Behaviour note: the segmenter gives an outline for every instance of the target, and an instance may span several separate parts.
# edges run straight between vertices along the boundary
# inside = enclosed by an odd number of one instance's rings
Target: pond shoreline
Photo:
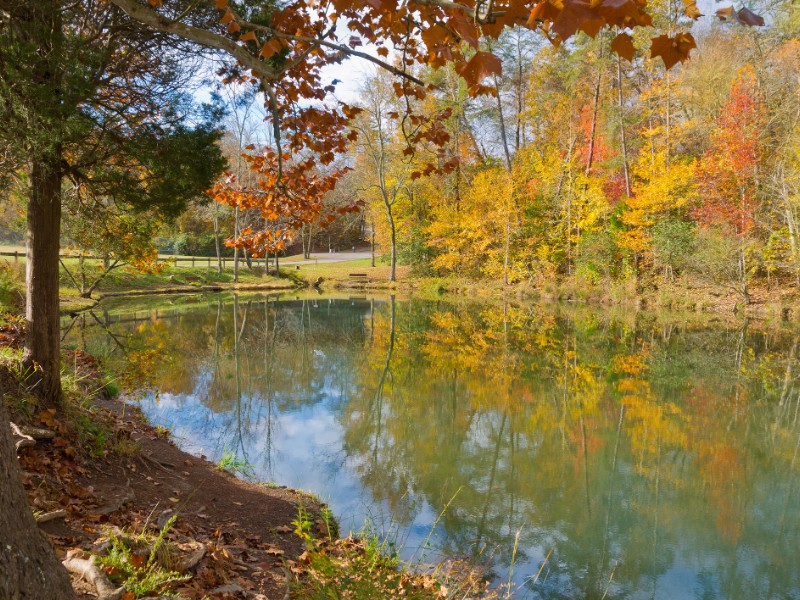
[[[181,571],[187,580],[170,585],[169,590],[187,598],[227,598],[232,596],[258,600],[269,598],[305,598],[311,590],[335,589],[339,578],[352,578],[359,563],[370,563],[370,569],[355,576],[375,579],[375,586],[415,592],[419,598],[436,598],[445,583],[430,575],[408,571],[371,539],[339,538],[338,524],[325,504],[312,494],[275,483],[242,478],[247,466],[223,459],[217,464],[179,448],[169,430],[154,426],[127,393],[118,391],[98,359],[81,350],[64,350],[64,362],[77,369],[65,384],[65,401],[47,424],[33,419],[34,408],[18,409],[34,402],[14,375],[13,361],[6,355],[0,365],[0,387],[14,423],[27,427],[56,426],[57,444],[44,440],[19,452],[31,503],[47,517],[40,526],[53,544],[60,561],[70,556],[102,561],[109,536],[155,536],[160,527],[180,549],[192,548],[192,554],[180,555]],[[459,577],[476,590],[486,585],[471,572],[461,570],[444,578],[450,586]],[[80,598],[92,598],[97,590],[73,573],[73,585]],[[224,291],[276,291],[275,285],[255,286],[228,286]],[[20,338],[3,340],[9,355],[16,353],[21,345]],[[70,465],[51,476],[52,465]],[[321,560],[326,567],[323,579],[317,571]],[[153,294],[187,293],[181,289]],[[142,296],[148,294],[134,293],[113,296]],[[115,578],[111,584],[117,586],[125,582]]]

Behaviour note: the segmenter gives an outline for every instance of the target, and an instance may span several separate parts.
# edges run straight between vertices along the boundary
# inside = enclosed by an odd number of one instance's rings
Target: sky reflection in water
[[[123,355],[155,388],[141,403],[153,423],[169,427],[183,447],[217,461],[227,449],[253,465],[257,478],[311,491],[328,501],[345,529],[359,530],[367,520],[396,540],[405,557],[472,556],[488,568],[498,582],[507,581],[517,531],[520,538],[512,577],[520,598],[800,598],[797,475],[800,440],[797,336],[791,331],[764,331],[750,323],[710,329],[650,316],[617,315],[558,307],[395,300],[210,296],[131,312],[114,306],[73,326],[65,342],[105,356],[111,365]],[[420,551],[430,532],[431,552]]]

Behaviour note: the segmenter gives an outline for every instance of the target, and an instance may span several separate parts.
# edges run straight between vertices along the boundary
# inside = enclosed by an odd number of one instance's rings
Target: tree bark
[[[623,170],[625,185],[626,197],[631,198],[631,187],[626,138],[625,131],[624,108],[623,100],[622,81],[621,57],[617,54],[617,98],[620,133],[620,140],[623,163]]]
[[[223,265],[221,255],[220,238],[219,234],[220,230],[219,229],[218,205],[215,201],[214,218],[214,230],[215,246],[217,262],[217,270],[218,274],[221,274],[223,270]]]
[[[56,557],[49,542],[39,530],[32,514],[21,479],[17,460],[10,432],[9,421],[3,400],[0,401],[0,598],[8,600],[57,599],[70,600],[75,598],[67,573]]]
[[[26,329],[23,365],[32,371],[28,382],[36,395],[49,405],[56,405],[61,398],[60,367],[59,287],[59,262],[61,206],[61,187],[60,150],[44,156],[37,156],[32,162],[27,218],[26,269]]]
[[[233,272],[234,282],[238,282],[239,278],[239,249],[237,245],[234,249],[234,260]],[[237,205],[234,210],[234,238],[238,240],[240,234],[239,223],[239,209]]]
[[[391,252],[390,267],[390,274],[389,281],[392,282],[396,281],[396,231],[392,208],[392,204],[386,202],[387,217],[390,229]]]

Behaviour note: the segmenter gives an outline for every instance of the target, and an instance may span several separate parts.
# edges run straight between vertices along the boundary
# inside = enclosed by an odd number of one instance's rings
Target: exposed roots
[[[12,433],[15,437],[19,438],[15,445],[15,451],[18,452],[22,449],[34,446],[37,440],[48,439],[53,439],[56,434],[53,430],[41,429],[25,426],[20,427],[13,422],[10,422]]]
[[[99,600],[120,600],[126,592],[125,587],[115,588],[106,575],[95,563],[94,555],[87,559],[80,558],[82,551],[71,551],[63,562],[63,564],[68,571],[77,575],[94,585],[97,591]]]

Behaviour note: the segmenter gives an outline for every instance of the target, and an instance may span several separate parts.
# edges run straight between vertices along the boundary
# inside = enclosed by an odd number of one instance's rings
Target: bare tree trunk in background
[[[599,101],[602,79],[602,65],[598,63],[598,71],[594,91],[591,126],[589,144],[586,168],[587,177],[590,173],[594,158],[595,151],[596,133],[597,120],[599,107]],[[602,61],[604,46],[601,49],[600,58],[598,62]],[[600,41],[602,45],[602,38]]]
[[[508,286],[509,282],[508,270],[509,266],[510,236],[510,216],[507,210],[506,217],[505,233],[504,256],[504,268],[503,273],[504,285]]]
[[[234,282],[238,282],[239,272],[239,251],[238,247],[234,247]],[[237,205],[234,210],[234,237],[238,239],[240,230],[239,227],[239,209]]]
[[[500,129],[501,138],[508,172],[510,173],[512,169],[512,162],[505,123],[502,104],[500,94],[500,84],[496,75],[494,81],[496,88],[496,95]]]
[[[617,76],[618,106],[620,134],[620,139],[623,162],[623,171],[625,183],[626,198],[631,198],[631,189],[627,147],[623,109],[622,73],[621,64],[621,58],[618,54],[616,58],[617,66]]]
[[[392,204],[385,200],[385,202],[387,217],[390,229],[391,254],[390,267],[390,274],[389,281],[392,282],[396,281],[396,229],[393,215]]]
[[[214,231],[215,245],[217,261],[217,270],[218,274],[221,274],[223,269],[222,262],[221,253],[220,238],[219,233],[220,233],[218,213],[219,205],[215,201],[214,218]]]

